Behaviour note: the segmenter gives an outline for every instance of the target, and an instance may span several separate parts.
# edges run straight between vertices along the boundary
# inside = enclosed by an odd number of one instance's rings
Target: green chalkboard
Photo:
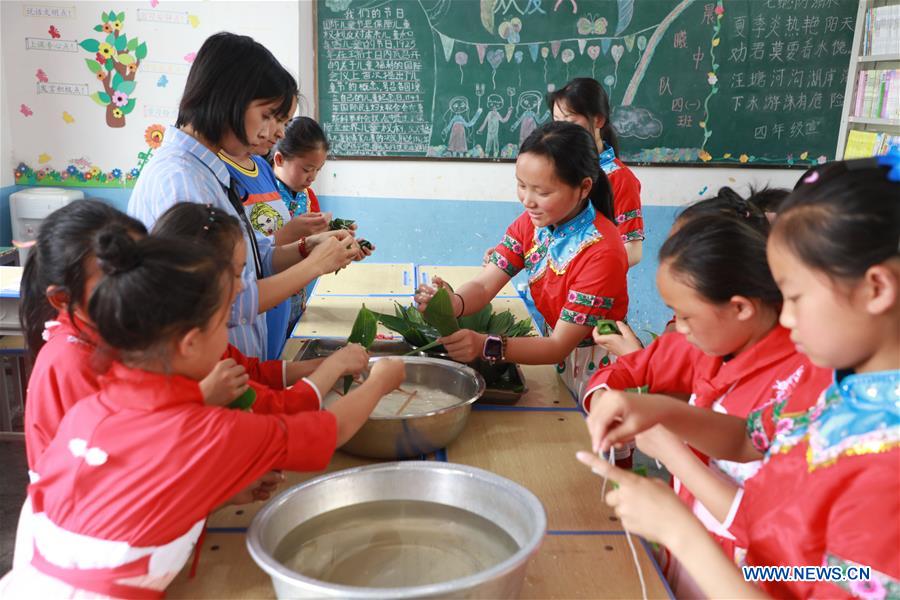
[[[834,157],[857,8],[854,0],[316,0],[318,115],[330,138],[335,156],[396,156],[494,160],[515,158],[519,144],[537,125],[550,118],[544,96],[575,76],[592,76],[606,86],[613,108],[612,120],[620,135],[620,157],[632,163],[682,163],[804,165]]]

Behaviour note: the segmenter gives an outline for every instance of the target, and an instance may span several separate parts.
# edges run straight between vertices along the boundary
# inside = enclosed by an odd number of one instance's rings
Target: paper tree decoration
[[[85,51],[94,54],[93,58],[85,59],[86,65],[103,87],[102,91],[95,92],[90,96],[98,105],[106,107],[106,122],[109,127],[116,128],[125,126],[125,117],[135,108],[135,99],[132,95],[136,85],[134,79],[141,62],[147,56],[147,47],[145,42],[139,42],[137,37],[128,39],[122,30],[125,17],[125,12],[110,11],[101,13],[101,23],[93,27],[96,32],[106,34],[105,41],[94,39],[83,39],[79,44]]]

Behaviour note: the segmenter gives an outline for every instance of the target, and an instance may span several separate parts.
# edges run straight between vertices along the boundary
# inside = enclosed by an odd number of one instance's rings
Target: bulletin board
[[[316,0],[318,112],[336,156],[513,159],[520,144],[534,128],[551,118],[545,95],[577,76],[596,78],[604,86],[614,106],[611,119],[620,134],[621,158],[632,163],[691,163],[789,165],[822,162],[833,157],[839,126],[858,0]]]
[[[4,2],[4,85],[8,104],[15,184],[115,188],[130,188],[162,142],[166,125],[174,124],[186,77],[199,47],[207,37],[222,30],[248,35],[265,45],[295,75],[298,71],[299,16],[297,2],[193,2],[108,0],[103,2]]]

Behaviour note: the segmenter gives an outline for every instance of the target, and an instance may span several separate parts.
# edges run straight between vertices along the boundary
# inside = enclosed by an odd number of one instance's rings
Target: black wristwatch
[[[485,340],[482,354],[483,358],[492,363],[501,362],[505,359],[506,341],[506,336],[488,335]]]

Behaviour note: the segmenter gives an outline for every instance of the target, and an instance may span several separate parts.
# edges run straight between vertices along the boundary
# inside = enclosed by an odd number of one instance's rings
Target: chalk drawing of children
[[[497,94],[490,94],[487,99],[486,103],[490,111],[485,118],[477,132],[480,133],[487,127],[487,132],[485,146],[485,155],[498,156],[499,152],[499,124],[507,122],[510,118],[512,111],[512,107],[508,107],[505,117],[500,115],[499,109],[503,106],[504,102],[503,98]]]
[[[466,119],[469,109],[469,102],[467,98],[460,96],[455,96],[449,102],[449,107],[448,112],[453,115],[449,122],[442,132],[442,135],[450,134],[447,146],[447,151],[450,156],[465,156],[468,150],[467,133],[467,129],[473,127],[484,110],[479,107],[473,117],[469,120]]]
[[[550,111],[546,110],[540,117],[537,114],[543,99],[538,91],[527,91],[520,94],[518,101],[516,110],[518,117],[511,127],[514,132],[519,126],[519,144],[520,146],[536,128],[550,118]]]

